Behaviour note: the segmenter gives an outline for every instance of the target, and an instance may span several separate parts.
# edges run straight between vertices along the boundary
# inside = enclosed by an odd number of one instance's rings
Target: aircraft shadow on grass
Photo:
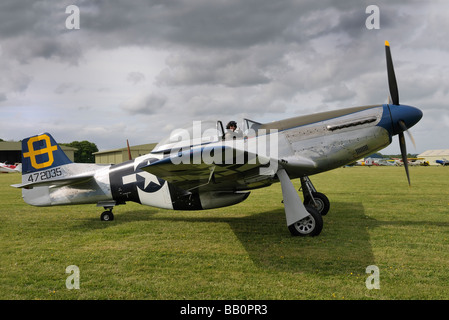
[[[377,265],[373,252],[370,234],[378,228],[384,226],[400,227],[405,226],[419,227],[426,226],[449,229],[449,224],[445,223],[429,221],[381,221],[367,216],[362,203],[350,202],[333,202],[330,213],[323,217],[329,226],[319,237],[292,237],[285,229],[285,220],[283,208],[243,217],[233,217],[221,216],[187,217],[183,215],[159,216],[160,209],[125,211],[120,218],[108,223],[100,222],[97,217],[85,220],[77,226],[83,230],[100,230],[128,223],[139,221],[160,221],[166,223],[174,223],[181,222],[190,224],[201,223],[224,223],[228,224],[254,264],[262,269],[280,272],[305,273],[317,273],[327,275],[342,275],[357,274],[366,276],[365,269],[371,265]]]
[[[362,203],[355,203],[333,202],[331,212],[323,217],[327,222],[329,226],[319,237],[292,237],[285,229],[285,220],[283,208],[243,217],[219,217],[215,216],[195,217],[188,217],[181,215],[166,216],[162,217],[158,216],[159,209],[149,210],[138,210],[124,213],[120,218],[108,223],[101,222],[96,218],[85,220],[79,225],[79,229],[102,229],[137,221],[148,221],[155,220],[170,223],[182,222],[187,223],[227,223],[248,254],[249,257],[256,266],[266,270],[297,273],[344,274],[359,273],[364,274],[367,266],[375,264],[373,252],[370,242],[369,230],[380,224],[377,220],[367,217]]]

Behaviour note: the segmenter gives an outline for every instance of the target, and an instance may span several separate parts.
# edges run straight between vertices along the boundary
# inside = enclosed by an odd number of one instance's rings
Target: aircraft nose
[[[404,128],[408,129],[415,125],[415,124],[419,122],[423,115],[422,111],[416,107],[404,105],[390,105],[390,110],[393,126],[394,135],[405,131]],[[405,128],[404,127],[405,124]]]

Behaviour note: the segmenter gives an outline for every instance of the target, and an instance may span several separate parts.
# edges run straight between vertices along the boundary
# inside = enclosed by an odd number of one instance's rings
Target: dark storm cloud
[[[188,2],[180,1],[114,1],[73,1],[80,9],[81,30],[66,30],[65,21],[69,15],[65,13],[65,9],[70,3],[60,3],[52,1],[7,1],[0,4],[0,34],[12,48],[6,47],[6,52],[24,61],[33,57],[49,58],[54,57],[68,58],[71,63],[77,57],[81,57],[83,51],[93,47],[117,47],[131,45],[204,49],[240,49],[268,43],[275,45],[293,42],[301,42],[339,29],[349,31],[353,28],[363,26],[364,14],[355,14],[355,10],[349,4],[343,5],[329,1],[321,2],[318,10],[314,1],[274,1],[268,0],[226,1],[193,0]],[[358,10],[365,8],[359,5]]]
[[[244,86],[268,83],[272,80],[266,69],[274,66],[285,67],[284,55],[293,49],[310,47],[310,41],[331,34],[344,34],[353,39],[363,34],[366,6],[357,1],[322,1],[319,6],[313,1],[274,1],[270,0],[224,1],[195,0],[189,1],[124,1],[85,1],[73,1],[80,9],[81,30],[67,30],[64,23],[68,16],[64,9],[71,3],[48,1],[3,1],[0,7],[0,34],[3,39],[3,50],[5,55],[21,62],[27,62],[34,58],[59,59],[70,64],[78,63],[86,51],[96,48],[114,48],[126,46],[148,46],[176,51],[158,80],[161,84],[172,85],[205,83],[216,84],[221,81],[224,86]],[[382,13],[382,27],[386,28],[395,23],[390,10]],[[272,56],[267,48],[277,48],[278,56]]]
[[[170,86],[187,85],[214,85],[221,84],[230,87],[234,87],[249,86],[268,83],[270,80],[264,73],[262,68],[257,64],[257,58],[250,53],[244,54],[240,52],[225,50],[216,51],[214,50],[209,50],[207,55],[203,55],[201,50],[193,50],[195,51],[184,52],[180,54],[173,54],[166,60],[167,68],[163,69],[156,79],[157,84]]]
[[[0,35],[3,40],[23,36],[35,35],[43,32],[47,33],[55,28],[54,21],[55,5],[45,1],[15,1],[8,0],[0,2]]]
[[[249,46],[266,41],[280,33],[297,13],[291,10],[292,3],[288,1],[277,2],[273,1],[207,1],[201,1],[140,1],[131,3],[124,1],[96,1],[83,16],[83,26],[94,33],[106,35],[104,41],[111,44],[122,41],[126,44],[150,44],[181,45],[207,47],[236,47]]]
[[[102,101],[109,98],[107,111],[117,110],[116,117],[135,115],[148,117],[163,122],[168,111],[177,115],[176,120],[206,113],[223,116],[241,116],[249,112],[267,120],[285,118],[286,114],[318,111],[317,106],[335,107],[381,103],[388,97],[383,41],[391,40],[401,99],[412,103],[416,100],[442,108],[447,97],[447,65],[440,61],[446,61],[449,46],[446,40],[449,20],[442,2],[396,1],[379,0],[375,3],[360,0],[338,1],[288,0],[284,1],[262,0],[162,0],[156,1],[94,0],[40,1],[4,0],[0,4],[0,106],[7,106],[12,97],[25,94],[35,84],[43,85],[42,74],[56,77],[49,91],[62,99],[75,92],[80,106],[95,105],[87,93],[85,82],[96,88],[111,88],[108,95],[95,96]],[[152,61],[149,55],[147,65],[134,65],[131,48],[164,52],[164,63]],[[380,30],[366,30],[366,6],[376,4],[380,9]],[[65,25],[68,15],[65,11],[68,5],[77,5],[80,10],[80,30],[68,30]],[[103,69],[121,69],[112,75],[122,81],[120,86],[103,74]],[[89,109],[89,117],[99,111],[97,106]],[[79,79],[67,78],[66,71],[70,72]],[[122,55],[110,60],[111,52]]]
[[[67,16],[65,13],[65,7],[60,3],[52,1],[2,1],[0,5],[0,36],[2,40],[3,53],[8,57],[23,62],[28,62],[32,59],[41,57],[47,59],[54,57],[58,57],[72,61],[80,52],[80,48],[76,46],[73,40],[65,39],[63,35],[67,31],[65,28],[65,20]]]

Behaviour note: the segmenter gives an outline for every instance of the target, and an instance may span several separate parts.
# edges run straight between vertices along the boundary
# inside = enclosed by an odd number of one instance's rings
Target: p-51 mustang
[[[388,42],[385,42],[388,79],[392,104],[381,104],[350,108],[296,117],[264,124],[245,119],[241,135],[226,131],[220,121],[194,123],[187,128],[176,131],[157,145],[151,153],[120,164],[106,165],[72,163],[48,132],[22,140],[22,183],[13,187],[23,188],[23,198],[29,205],[42,206],[95,203],[106,210],[101,215],[101,220],[113,220],[112,207],[131,201],[155,207],[179,210],[195,210],[210,209],[237,204],[248,197],[251,189],[265,187],[279,181],[281,186],[287,226],[293,236],[319,235],[323,226],[323,217],[329,209],[329,201],[325,195],[316,191],[309,176],[340,167],[382,149],[392,142],[392,136],[398,134],[408,180],[410,185],[404,133],[421,119],[423,113],[417,108],[399,104],[399,96]],[[300,178],[304,200],[304,204],[290,179]]]

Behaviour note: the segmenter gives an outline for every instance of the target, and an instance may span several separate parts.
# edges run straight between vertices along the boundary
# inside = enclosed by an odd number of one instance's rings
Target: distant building
[[[444,158],[448,160],[449,160],[449,149],[440,149],[436,150],[429,150],[422,153],[418,155],[418,158],[422,158],[425,160],[423,161],[428,161],[430,165],[440,165],[435,161],[437,160],[441,160]]]
[[[379,159],[383,159],[383,156],[382,155],[378,153],[373,153],[375,154],[372,154],[364,158],[365,160],[369,158],[376,159],[376,160]]]
[[[16,142],[0,141],[0,162],[9,163],[9,164],[20,163],[22,162],[22,153],[21,148],[22,142]],[[64,146],[60,146],[65,153],[71,161],[74,161],[74,153],[77,149],[72,147]]]
[[[124,162],[129,160],[128,150],[126,146],[122,148],[96,152],[92,154],[95,156],[95,163],[102,164],[116,164]],[[132,159],[135,159],[136,157],[150,153],[153,150],[157,143],[153,143],[151,144],[146,144],[134,146],[130,146],[130,150]]]

